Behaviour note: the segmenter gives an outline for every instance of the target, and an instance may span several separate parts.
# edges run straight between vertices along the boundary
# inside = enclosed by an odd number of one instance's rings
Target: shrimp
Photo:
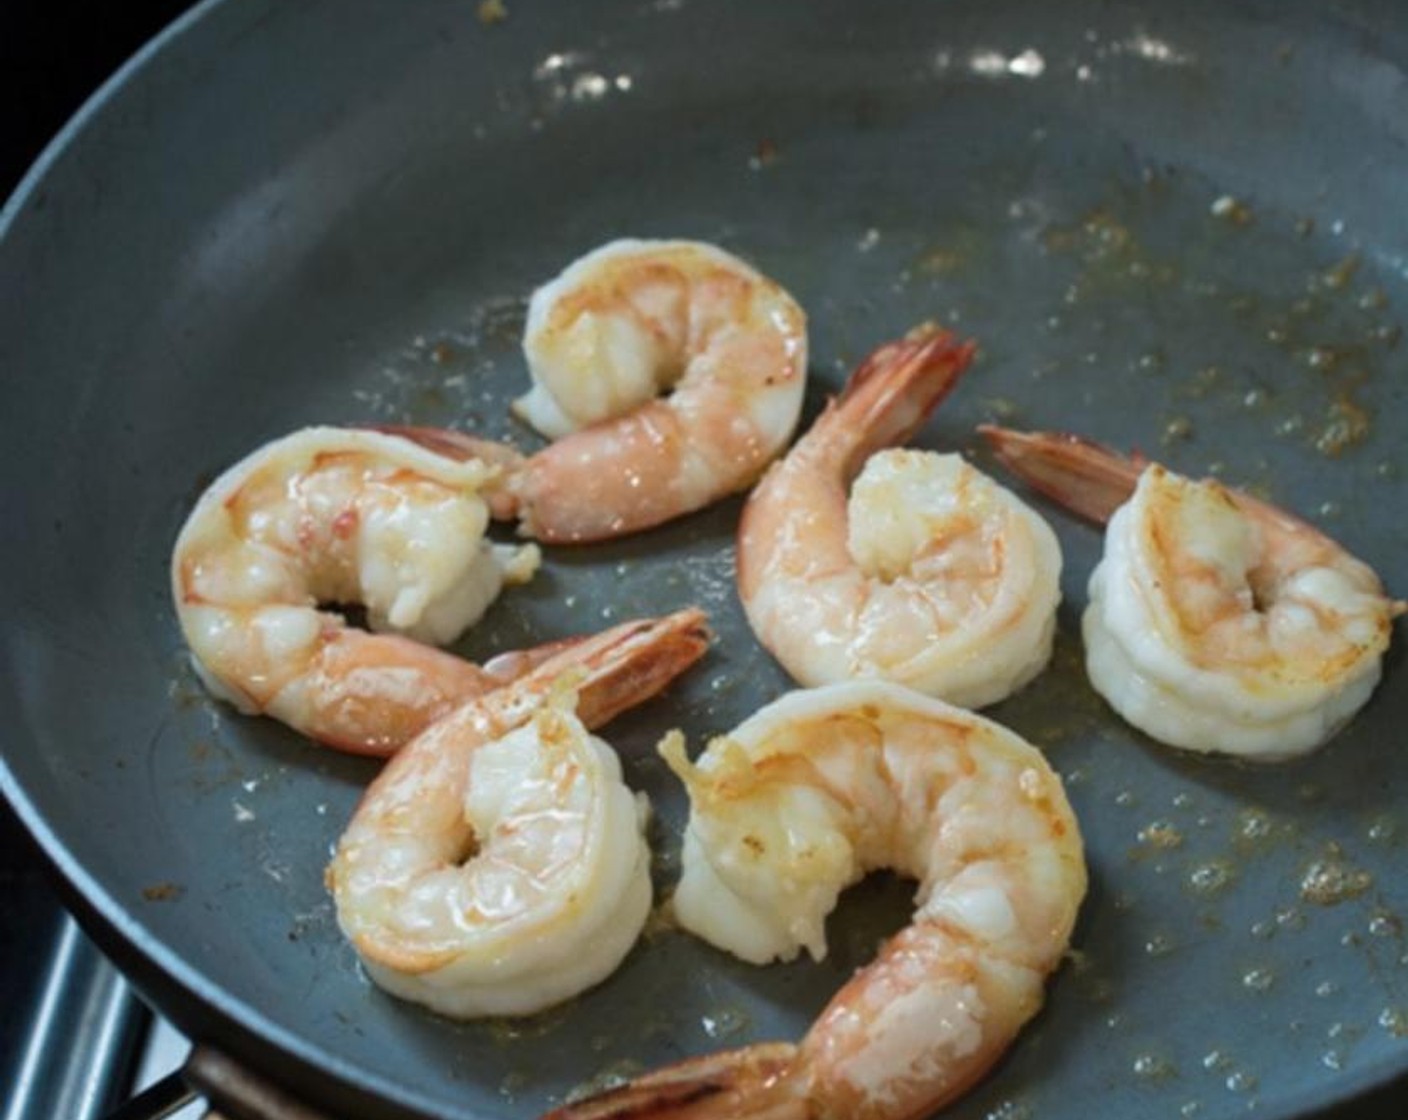
[[[1390,599],[1374,571],[1314,527],[1264,502],[1210,480],[1196,481],[1075,437],[980,428],[1006,464],[1038,489],[1087,518],[1107,525],[1103,557],[1092,573],[1083,624],[1087,671],[1094,687],[1127,722],[1170,746],[1271,761],[1302,755],[1325,743],[1367,701],[1381,677],[1381,661],[1404,603]]]
[[[967,367],[974,348],[927,324],[907,338],[880,348],[855,371],[842,393],[757,487],[745,505],[738,537],[737,573],[740,598],[755,634],[799,683],[810,686],[869,677],[893,680],[955,704],[976,708],[995,702],[1024,685],[1046,665],[1052,651],[1061,564],[1060,549],[1049,526],[1026,505],[955,455],[880,449],[904,440],[919,428]]]
[[[989,1069],[1043,1002],[1045,980],[1064,957],[1088,880],[1079,828],[1059,780],[1038,750],[998,724],[888,681],[854,681],[786,694],[710,745],[691,766],[678,731],[662,742],[661,752],[686,784],[691,804],[674,911],[683,927],[754,964],[827,951],[824,923],[840,892],[873,869],[887,867],[919,880],[914,919],[837,993],[798,1045],[774,1042],[688,1062],[551,1115],[559,1120],[656,1117],[902,1120],[924,1116],[965,1092]]]
[[[480,493],[496,470],[482,462],[459,462],[389,434],[314,426],[270,442],[230,468],[207,489],[186,520],[174,547],[170,576],[177,616],[198,673],[212,693],[250,714],[265,712],[318,741],[356,753],[388,754],[454,706],[525,671],[557,650],[556,643],[479,667],[424,643],[446,643],[479,618],[504,584],[528,580],[539,563],[538,548],[495,546],[483,540],[489,512]],[[363,603],[371,629],[397,633],[366,633],[318,603]]]
[[[470,437],[458,442],[467,454],[488,453],[509,468],[491,499],[497,517],[518,519],[520,533],[548,543],[588,542],[636,532],[688,513],[750,486],[790,439],[800,413],[807,361],[806,316],[785,290],[736,257],[701,242],[616,240],[584,256],[532,295],[523,339],[533,387],[512,406],[518,416],[555,442],[528,458]],[[453,433],[427,433],[431,442],[455,443]]]
[[[635,941],[650,908],[649,853],[643,835],[645,810],[622,782],[620,764],[611,749],[587,730],[653,695],[704,653],[709,639],[702,612],[690,608],[661,619],[625,623],[558,654],[512,683],[469,702],[429,728],[394,756],[365,794],[343,835],[326,876],[340,922],[375,983],[402,998],[458,1018],[532,1013],[580,992],[612,972]]]

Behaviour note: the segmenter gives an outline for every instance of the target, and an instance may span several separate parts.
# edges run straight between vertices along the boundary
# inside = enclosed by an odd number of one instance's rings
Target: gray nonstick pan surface
[[[391,1000],[368,983],[337,931],[321,873],[374,762],[338,755],[209,701],[189,670],[167,595],[168,552],[183,517],[213,475],[263,441],[313,422],[451,424],[536,445],[505,410],[527,381],[517,343],[528,293],[580,253],[615,236],[691,236],[724,244],[786,285],[810,313],[812,365],[806,420],[870,347],[932,317],[980,341],[980,359],[916,442],[975,454],[978,421],[1074,430],[1254,488],[1321,524],[1408,594],[1408,350],[1399,327],[1408,298],[1408,26],[1393,3],[743,3],[649,0],[587,5],[510,2],[506,21],[484,22],[472,2],[229,2],[204,4],[162,36],[83,110],[9,202],[0,225],[6,617],[2,787],[56,866],[87,926],[177,1024],[341,1116],[530,1117],[580,1087],[752,1039],[793,1038],[908,910],[908,885],[879,877],[850,892],[832,921],[827,961],[755,969],[668,928],[652,931],[605,984],[556,1011],[521,1022],[454,1024]],[[1070,960],[1050,985],[1048,1006],[954,1117],[1295,1117],[1408,1071],[1408,756],[1400,748],[1408,707],[1401,623],[1376,697],[1344,732],[1305,761],[1257,768],[1173,752],[1141,737],[1106,709],[1084,680],[1077,627],[1099,534],[1039,502],[1066,550],[1059,641],[1052,669],[991,714],[1042,746],[1065,778],[1087,839],[1092,882]],[[506,594],[457,648],[471,657],[694,602],[710,611],[718,643],[670,693],[611,725],[629,782],[652,797],[658,893],[675,879],[685,797],[653,752],[662,731],[681,725],[697,747],[789,686],[746,627],[732,590],[737,500],[620,543],[549,551],[540,577]]]

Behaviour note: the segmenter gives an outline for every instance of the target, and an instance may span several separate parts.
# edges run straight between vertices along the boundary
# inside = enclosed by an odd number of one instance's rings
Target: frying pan
[[[5,372],[6,590],[4,791],[56,867],[85,925],[179,1027],[339,1117],[530,1116],[577,1087],[726,1045],[800,1034],[831,992],[906,918],[907,885],[875,878],[842,900],[827,961],[753,969],[668,929],[647,936],[612,979],[563,1008],[522,1023],[452,1024],[391,1001],[367,983],[336,931],[321,868],[374,764],[314,748],[271,722],[242,718],[205,698],[189,671],[166,595],[168,550],[184,514],[213,474],[261,442],[311,422],[414,421],[515,436],[504,405],[526,382],[516,347],[527,293],[579,253],[615,235],[704,237],[745,255],[792,290],[812,317],[810,416],[869,347],[933,316],[981,340],[981,359],[917,443],[973,452],[978,420],[1075,429],[1199,473],[1215,470],[1321,522],[1405,594],[1404,356],[1397,319],[1408,300],[1408,28],[1392,3],[843,2],[768,5],[672,0],[508,5],[508,20],[486,23],[467,0],[203,3],[125,68],[67,128],[5,207],[0,255],[0,366]],[[1113,717],[1084,683],[1077,632],[1098,534],[1044,505],[1066,550],[1060,634],[1053,668],[991,714],[1043,746],[1066,779],[1088,843],[1092,883],[1070,961],[1051,984],[1048,1005],[989,1079],[951,1111],[962,1116],[1301,1116],[1408,1070],[1408,952],[1404,940],[1408,698],[1401,625],[1378,694],[1347,730],[1308,760],[1257,769],[1161,749]],[[672,692],[611,726],[629,781],[654,800],[658,886],[673,882],[685,801],[652,750],[662,729],[682,725],[696,746],[789,686],[744,626],[731,588],[736,500],[630,540],[550,552],[541,578],[507,595],[458,647],[468,657],[695,601],[711,611],[719,643]],[[1347,889],[1326,896],[1305,885],[1329,868]]]

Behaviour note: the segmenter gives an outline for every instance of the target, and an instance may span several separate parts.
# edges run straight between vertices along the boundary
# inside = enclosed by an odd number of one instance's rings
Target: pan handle
[[[205,1098],[212,1106],[206,1120],[219,1120],[223,1117],[233,1120],[333,1120],[328,1114],[312,1109],[217,1050],[199,1043],[192,1050],[183,1068],[175,1075]],[[151,1120],[157,1120],[162,1114],[156,1114]]]
[[[106,1116],[105,1120],[163,1120],[201,1096],[210,1106],[204,1120],[332,1120],[324,1113],[311,1109],[215,1049],[198,1044],[191,1051],[183,1067],[169,1074]]]
[[[119,1107],[107,1114],[106,1120],[162,1120],[196,1099],[196,1092],[186,1081],[183,1070],[177,1070],[154,1083]]]

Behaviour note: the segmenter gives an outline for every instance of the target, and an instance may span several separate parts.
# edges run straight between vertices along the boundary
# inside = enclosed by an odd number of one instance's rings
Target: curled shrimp
[[[799,683],[812,686],[860,677],[890,679],[962,706],[978,707],[997,701],[1025,684],[1043,668],[1051,655],[1061,566],[1060,549],[1049,526],[1022,502],[955,455],[883,449],[906,439],[919,428],[967,367],[974,347],[929,324],[902,340],[881,347],[855,371],[844,390],[756,488],[745,506],[738,538],[738,589],[754,633]]]
[[[587,730],[653,695],[703,654],[709,641],[701,611],[687,609],[661,619],[622,624],[548,659],[518,680],[469,702],[432,726],[395,755],[361,799],[326,875],[341,925],[374,981],[389,992],[456,1018],[532,1013],[576,994],[611,973],[637,938],[650,906],[649,853],[643,835],[644,807],[621,781],[620,765],[611,749]]]
[[[689,765],[678,732],[662,743],[662,752],[687,785],[691,807],[674,910],[683,927],[756,964],[826,950],[824,922],[842,890],[876,868],[888,867],[919,881],[914,918],[831,1000],[799,1045],[773,1043],[694,1060],[551,1115],[562,1120],[669,1117],[855,1118],[859,1120],[906,1120],[927,1115],[964,1092],[989,1069],[1043,1002],[1045,979],[1063,958],[1087,884],[1080,832],[1058,778],[1037,749],[991,721],[890,682],[860,681],[789,693],[761,710]]]
[[[450,641],[480,616],[505,583],[526,581],[538,565],[537,549],[492,545],[483,538],[489,512],[480,492],[495,474],[484,462],[460,462],[389,434],[310,427],[263,446],[222,474],[199,499],[175,542],[171,571],[174,605],[197,671],[212,692],[248,713],[265,713],[324,743],[358,753],[387,754],[462,701],[504,682],[553,652],[555,645],[480,667],[424,643]],[[374,633],[356,629],[319,603],[362,604]]]
[[[489,454],[508,468],[492,496],[496,516],[518,519],[522,534],[552,543],[592,541],[636,532],[688,513],[750,486],[790,439],[800,413],[807,361],[805,314],[788,293],[739,258],[701,242],[617,240],[583,256],[531,297],[523,343],[534,385],[514,406],[514,412],[555,442],[526,459],[487,441],[430,433],[427,438],[444,446],[458,443],[465,454]]]
[[[1049,433],[1022,433],[991,426],[981,429],[1003,462],[1038,489],[1085,517],[1107,526],[1103,558],[1092,573],[1083,625],[1088,673],[1094,687],[1124,719],[1165,744],[1272,761],[1307,753],[1325,742],[1367,701],[1381,677],[1381,660],[1404,602],[1389,599],[1376,573],[1319,530],[1275,507],[1212,480],[1196,481],[1079,438]]]

